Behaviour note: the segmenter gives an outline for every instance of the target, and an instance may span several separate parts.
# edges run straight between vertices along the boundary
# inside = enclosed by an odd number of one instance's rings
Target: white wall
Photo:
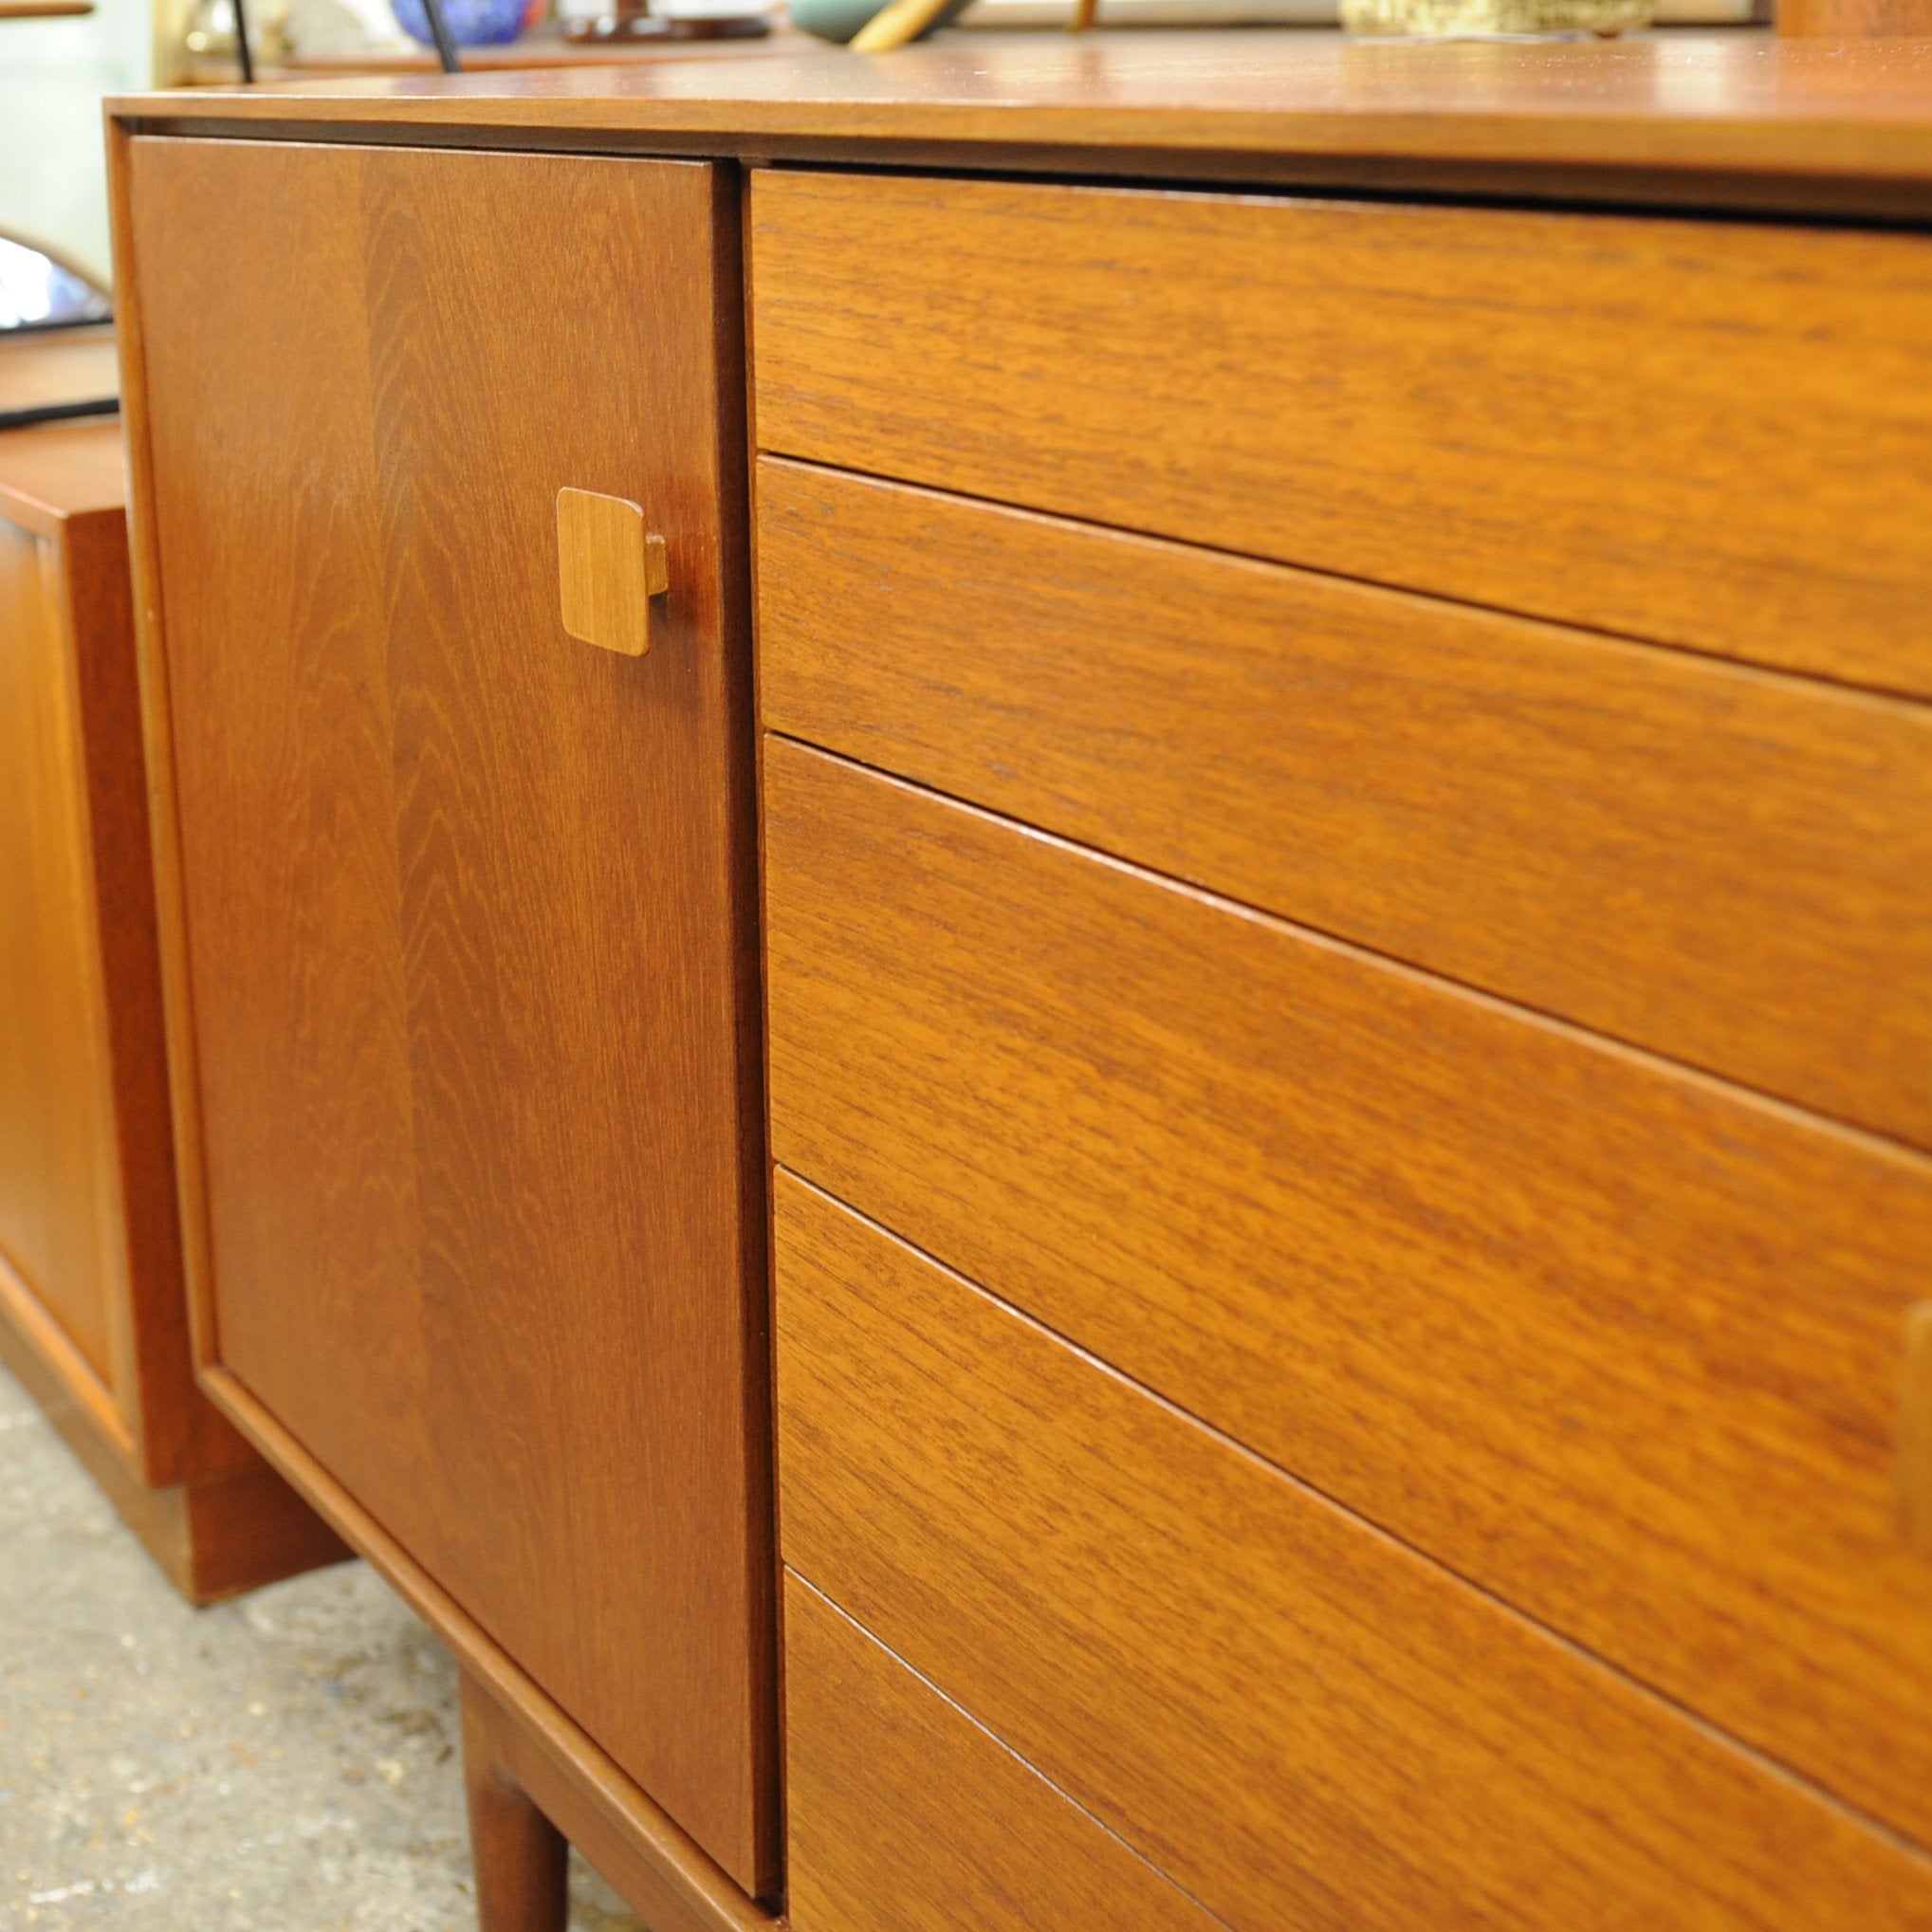
[[[96,13],[79,18],[0,21],[0,230],[51,243],[104,279],[110,259],[101,105],[102,95],[152,85],[154,0],[97,0]]]

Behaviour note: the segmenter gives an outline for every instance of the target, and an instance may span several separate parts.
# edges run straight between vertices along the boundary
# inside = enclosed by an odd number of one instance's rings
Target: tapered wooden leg
[[[464,1672],[460,1685],[466,1786],[480,1932],[564,1932],[567,1914],[567,1842],[561,1833],[500,1768],[506,1755],[496,1742],[505,1720],[491,1698]]]

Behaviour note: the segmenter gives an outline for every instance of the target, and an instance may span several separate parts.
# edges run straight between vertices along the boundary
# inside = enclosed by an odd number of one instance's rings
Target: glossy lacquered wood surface
[[[168,707],[190,1042],[213,1355],[488,1636],[747,1890],[775,1871],[769,1541],[762,1405],[764,1337],[747,823],[747,675],[740,553],[735,258],[717,173],[701,166],[140,140],[128,162],[159,601],[149,690]],[[563,485],[635,500],[668,539],[672,584],[649,657],[625,660],[569,637],[559,620],[555,505]]]
[[[952,35],[882,60],[758,58],[555,73],[337,80],[274,91],[113,98],[109,112],[138,124],[414,125],[448,138],[692,143],[717,153],[855,158],[890,141],[900,158],[962,164],[1002,159],[1149,175],[1211,171],[1213,179],[1350,180],[1444,191],[1479,182],[1541,195],[1585,193],[1791,201],[1828,184],[1854,201],[1922,203],[1932,171],[1932,46],[1810,46],[1740,33],[1639,35],[1618,45],[1361,45],[1339,33],[1273,32]]]
[[[58,557],[51,542],[0,523],[0,714],[7,737],[0,758],[0,1252],[54,1316],[103,1382],[127,1385],[130,1363],[114,1361],[117,1319],[127,1294],[119,1195],[78,699],[62,616]]]
[[[34,409],[115,397],[120,391],[116,336],[110,322],[47,331],[34,331],[0,336],[0,412]]]
[[[1074,1932],[1212,1932],[1217,1922],[797,1575],[786,1575],[788,1922],[801,1932],[1033,1932],[1048,1926]]]
[[[0,1355],[172,1584],[195,1605],[213,1603],[350,1555],[348,1546],[269,1464],[254,1457],[166,1485],[150,1484],[140,1465],[146,1432],[137,1437],[107,1389],[67,1341],[39,1299],[0,1257]]]
[[[465,1674],[461,1681],[461,1719],[468,1822],[480,1932],[563,1932],[568,1911],[568,1842],[517,1781],[511,1765],[520,1742],[519,1725],[497,1706],[484,1686]]]
[[[764,797],[772,1138],[775,1157],[1395,1534],[1902,1829],[1932,1837],[1932,1592],[1894,1525],[1892,1454],[1904,1320],[1932,1252],[1932,1164],[788,743],[766,738]]]
[[[119,420],[77,420],[8,432],[0,468],[0,515],[9,524],[46,535],[58,535],[72,519],[105,513],[124,524],[128,492],[125,447]]]
[[[250,1459],[243,1442],[194,1389],[182,1279],[129,573],[124,449],[118,422],[81,422],[12,432],[0,447],[0,530],[16,563],[36,558],[37,595],[15,574],[9,588],[29,598],[9,616],[6,643],[14,690],[0,712],[8,741],[0,782],[17,788],[4,819],[20,840],[15,862],[0,869],[15,973],[6,1008],[15,1019],[1,1048],[15,1079],[8,1113],[15,1168],[10,1202],[22,1245],[9,1248],[21,1276],[55,1315],[91,1307],[74,1334],[94,1334],[91,1369],[101,1379],[78,1397],[106,1426],[135,1485],[167,1486],[239,1468]]]
[[[505,1720],[494,1736],[495,1750],[514,1781],[612,1884],[653,1932],[772,1932],[774,1914],[752,1900],[614,1759],[340,1484],[228,1370],[215,1366],[202,1377],[212,1399],[389,1582],[450,1649],[467,1680],[485,1691]]]
[[[775,1191],[782,1500],[786,1558],[884,1643],[1241,1932],[1302,1928],[1788,1928],[1790,1932],[1932,1925],[1932,1866],[1283,1477],[782,1173]]]
[[[1919,1303],[1908,1315],[1900,1406],[1897,1501],[1901,1533],[1908,1546],[1932,1562],[1932,1300]]]
[[[1914,39],[1932,33],[1932,10],[1923,0],[1781,0],[1776,15],[1778,34],[1822,37],[1839,41],[1862,38]]]
[[[757,440],[766,450],[1755,661],[1901,690],[1932,692],[1932,647],[1900,616],[1932,596],[1932,245],[1922,236],[1461,208],[1322,204],[1213,194],[768,171],[752,193]],[[877,380],[880,341],[904,377]]]
[[[1932,711],[1903,703],[782,461],[764,459],[758,483],[761,706],[770,727],[1476,984],[1923,1145],[1932,1138]]]

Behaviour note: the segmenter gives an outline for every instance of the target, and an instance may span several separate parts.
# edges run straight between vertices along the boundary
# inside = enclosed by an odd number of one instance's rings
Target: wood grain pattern
[[[1932,1867],[1241,1451],[782,1174],[776,1220],[782,1504],[786,1561],[1235,1928],[1869,1928],[1932,1925]]]
[[[91,1436],[100,1454],[119,1466],[123,1487],[138,1488],[134,1472],[140,1451],[133,1423],[108,1379],[79,1345],[41,1294],[22,1275],[0,1245],[0,1345],[10,1364],[18,1357],[32,1363],[32,1369],[16,1368],[14,1371],[51,1420],[63,1411],[77,1428]]]
[[[1932,1141],[1932,714],[1924,709],[1357,585],[764,458],[759,481],[761,708],[765,725],[1387,952],[1921,1144]]]
[[[1779,0],[1776,16],[1777,30],[1781,36],[1812,36],[1841,40],[1862,37],[1895,39],[1923,37],[1932,32],[1932,7],[1924,0]]]
[[[759,445],[767,450],[1773,665],[1920,693],[1932,692],[1932,650],[1902,616],[1932,598],[1932,248],[1920,236],[1441,207],[1301,203],[1200,193],[767,171],[752,193]],[[906,379],[879,380],[874,345],[887,340]]]
[[[167,1490],[150,1492],[170,1513],[179,1511],[178,1549],[185,1570],[184,1593],[198,1605],[223,1601],[289,1576],[349,1559],[354,1553],[300,1494],[265,1462],[252,1456],[245,1463]]]
[[[83,420],[51,424],[8,432],[0,468],[0,516],[17,527],[48,536],[58,536],[71,519],[106,511],[123,520],[128,497],[125,445],[120,421]]]
[[[12,1021],[0,1043],[9,1168],[0,1243],[81,1350],[71,1361],[43,1347],[53,1332],[31,1322],[23,1333],[57,1373],[88,1364],[78,1399],[106,1432],[111,1451],[130,1459],[133,1483],[165,1487],[239,1469],[251,1459],[245,1444],[194,1389],[182,1285],[129,576],[124,454],[118,424],[78,423],[11,432],[0,452],[0,523],[9,561],[5,706],[6,825],[21,842],[0,872],[0,945],[11,960],[4,1004]]]
[[[102,1156],[114,1174],[117,1221],[113,1238],[123,1259],[127,1373],[122,1385],[138,1432],[141,1479],[156,1486],[198,1481],[256,1464],[246,1444],[197,1389],[193,1378],[170,1114],[152,854],[124,513],[117,509],[65,517],[61,536],[65,612],[81,720],[93,898],[113,1116],[111,1144]]]
[[[559,1703],[749,1890],[775,1870],[771,1591],[763,1429],[762,1221],[754,1135],[758,1079],[745,793],[748,688],[735,482],[736,287],[715,171],[694,166],[141,140],[129,160],[160,601],[193,1019],[207,1237],[220,1360]],[[563,482],[640,502],[668,539],[673,588],[648,660],[574,646],[558,624],[554,499]]]
[[[0,1253],[0,1355],[173,1585],[193,1604],[212,1603],[339,1559],[349,1554],[343,1542],[267,1463],[252,1458],[234,1466],[217,1466],[189,1481],[156,1486],[142,1471],[143,1440],[137,1437],[110,1389]]]
[[[785,1575],[789,1925],[799,1932],[1215,1932],[1218,1923],[798,1576]]]
[[[1902,1321],[1932,1254],[1932,1165],[1210,898],[771,738],[764,771],[772,1138],[775,1157],[1364,1515],[1909,1833],[1932,1835],[1932,1594],[1894,1529],[1891,1482]]]
[[[516,1722],[503,1714],[483,1687],[466,1674],[460,1680],[465,1785],[479,1932],[565,1932],[568,1911],[568,1843],[517,1782],[507,1765],[518,1748]]]
[[[1932,1562],[1932,1300],[1916,1304],[1907,1314],[1898,1448],[1898,1491],[1902,1535],[1910,1549]]]
[[[58,558],[52,543],[0,524],[0,712],[7,737],[0,770],[0,1248],[106,1382],[131,1393],[131,1364],[116,1356],[115,1313],[127,1299],[99,953],[78,697],[70,651],[62,628]]]
[[[1544,197],[1672,198],[1701,206],[1851,207],[1926,212],[1932,174],[1932,46],[1781,44],[1738,31],[1633,36],[1616,45],[1434,45],[1364,47],[1340,33],[1131,32],[1065,43],[1037,33],[947,35],[886,63],[819,57],[668,62],[598,72],[469,76],[458,89],[425,75],[315,81],[288,90],[111,97],[118,124],[209,132],[250,122],[278,129],[413,127],[443,140],[690,148],[748,157],[890,158],[913,165],[1051,166],[1071,172],[1405,188],[1437,193],[1487,190]]]
[[[342,1546],[194,1388],[176,1211],[129,578],[123,455],[118,424],[84,423],[10,432],[0,449],[0,1351],[175,1586],[195,1602],[211,1601],[341,1556]]]
[[[558,491],[557,511],[561,616],[564,631],[577,639],[627,655],[641,656],[650,649],[650,600],[669,588],[664,539],[647,530],[642,506],[616,497],[564,487]]]
[[[217,1365],[203,1372],[209,1394],[236,1426],[433,1629],[474,1686],[483,1689],[506,1720],[494,1738],[505,1769],[615,1886],[653,1932],[774,1932],[775,1916],[751,1899],[587,1732],[582,1723],[557,1704],[422,1565],[377,1522],[229,1371]]]
[[[49,332],[0,336],[0,411],[12,411],[112,397],[119,394],[119,368],[115,332],[111,322]]]

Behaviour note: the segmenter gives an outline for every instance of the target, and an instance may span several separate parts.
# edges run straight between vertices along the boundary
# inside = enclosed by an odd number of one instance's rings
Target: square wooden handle
[[[558,491],[557,513],[561,613],[564,630],[575,638],[621,654],[639,656],[650,649],[651,598],[668,590],[668,561],[664,538],[646,530],[643,507],[623,498],[564,487]]]

